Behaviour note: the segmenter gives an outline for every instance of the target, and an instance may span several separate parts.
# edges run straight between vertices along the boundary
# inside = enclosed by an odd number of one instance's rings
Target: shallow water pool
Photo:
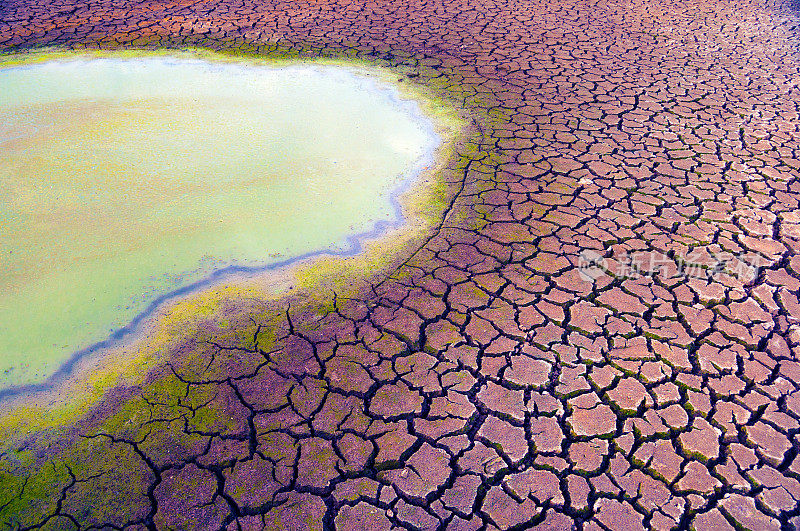
[[[208,277],[214,271],[231,266],[268,266],[323,249],[345,249],[348,236],[373,230],[382,221],[396,220],[400,212],[392,195],[419,172],[438,143],[433,128],[414,103],[401,100],[394,88],[342,67],[305,65],[277,68],[260,65],[159,56],[132,58],[67,58],[0,68],[0,389],[43,381],[72,355],[110,336],[164,295]]]

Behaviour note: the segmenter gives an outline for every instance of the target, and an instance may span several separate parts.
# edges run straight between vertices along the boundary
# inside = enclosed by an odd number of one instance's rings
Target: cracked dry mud
[[[46,45],[107,47],[188,45],[271,53],[346,56],[382,62],[483,112],[448,172],[458,193],[439,228],[399,269],[354,297],[336,299],[325,314],[293,306],[280,308],[274,320],[255,323],[245,340],[187,341],[167,365],[154,369],[145,385],[110,393],[91,416],[40,448],[32,438],[33,461],[10,449],[1,454],[0,520],[10,528],[309,529],[792,529],[800,526],[800,301],[800,145],[796,6],[789,2],[672,0],[356,1],[12,1],[0,4],[0,49],[7,52]]]

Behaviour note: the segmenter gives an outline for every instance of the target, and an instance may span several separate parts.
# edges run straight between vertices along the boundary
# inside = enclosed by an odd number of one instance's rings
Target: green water
[[[40,382],[56,371],[72,354],[108,337],[110,332],[126,325],[160,296],[204,278],[224,265],[267,265],[321,249],[342,247],[346,236],[370,230],[377,221],[395,219],[396,211],[389,199],[394,189],[429,155],[436,138],[414,104],[400,101],[394,89],[342,68],[304,65],[280,68],[160,56],[149,58],[79,58],[0,68],[0,388]]]

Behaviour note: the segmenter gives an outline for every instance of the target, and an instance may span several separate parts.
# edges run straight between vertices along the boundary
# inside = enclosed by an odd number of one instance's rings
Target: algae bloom
[[[265,267],[326,249],[343,250],[353,245],[352,235],[367,233],[401,215],[393,195],[427,164],[438,141],[431,124],[413,103],[401,99],[394,88],[343,67],[308,65],[277,67],[237,62],[221,62],[159,55],[130,58],[79,56],[43,61],[18,61],[0,69],[0,352],[0,389],[42,382],[75,353],[109,337],[163,297],[225,268]]]

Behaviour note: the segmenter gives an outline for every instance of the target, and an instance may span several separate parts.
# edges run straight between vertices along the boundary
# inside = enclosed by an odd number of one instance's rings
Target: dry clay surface
[[[275,321],[255,324],[249,340],[188,344],[150,385],[131,390],[59,449],[41,453],[34,473],[5,452],[0,520],[12,528],[251,529],[697,529],[794,530],[800,523],[800,302],[800,128],[795,5],[744,1],[599,0],[191,1],[14,1],[0,3],[0,49],[9,51],[44,45],[237,47],[253,44],[309,55],[348,55],[396,66],[406,80],[436,86],[485,113],[448,172],[458,193],[436,233],[397,271],[357,298],[337,299],[325,315],[286,307]]]

